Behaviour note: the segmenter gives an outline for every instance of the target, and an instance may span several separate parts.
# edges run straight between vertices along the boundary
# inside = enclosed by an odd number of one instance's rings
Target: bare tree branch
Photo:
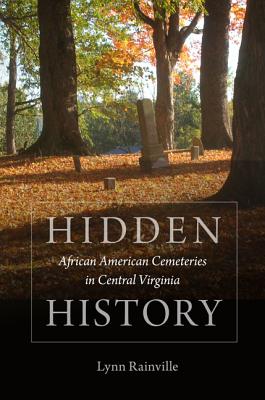
[[[33,99],[32,99],[25,101],[20,102],[16,102],[16,106],[19,106],[32,103],[36,103],[40,101],[40,97],[37,98]]]
[[[179,9],[178,7],[174,13],[175,14],[170,15],[169,20],[169,24],[168,35],[167,40],[169,48],[172,50],[175,48],[175,43],[177,42],[179,35]]]
[[[200,29],[196,27],[193,31],[193,34],[202,34],[203,33],[203,29]]]
[[[154,28],[155,24],[155,21],[153,19],[149,17],[141,10],[140,5],[140,1],[138,0],[134,0],[134,2],[133,2],[135,10],[139,18],[144,22],[153,28]]]
[[[20,114],[22,112],[30,109],[36,107],[38,102],[36,102],[34,103],[21,108],[17,108],[15,111],[15,114]]]
[[[26,15],[18,16],[6,16],[5,19],[8,20],[21,20],[35,18],[37,17],[37,14],[24,14]]]
[[[88,112],[93,109],[104,109],[104,106],[100,105],[95,105],[93,106],[87,107],[81,111],[78,115],[78,117],[80,117]]]
[[[179,31],[179,7],[174,14],[170,15],[169,20],[169,34],[170,36],[170,31]]]
[[[183,27],[180,31],[180,33],[182,37],[183,43],[188,38],[191,33],[193,33],[201,16],[202,13],[201,12],[197,12],[196,14],[189,25],[185,27]]]

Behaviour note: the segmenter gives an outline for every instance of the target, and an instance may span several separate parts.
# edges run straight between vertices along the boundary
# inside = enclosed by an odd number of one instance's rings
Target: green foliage
[[[140,67],[135,65],[135,61],[133,52],[126,48],[126,43],[131,39],[131,23],[122,23],[119,14],[113,12],[112,7],[109,2],[94,0],[72,0],[72,14],[75,36],[78,72],[78,92],[90,102],[98,98],[98,96],[103,97],[108,94],[119,93],[127,86],[131,85],[142,72]]]
[[[72,0],[72,13],[75,35],[77,56],[78,76],[79,109],[80,115],[79,122],[82,135],[93,144],[96,151],[102,153],[116,147],[140,146],[140,136],[137,113],[135,105],[137,98],[136,88],[140,85],[148,71],[148,63],[137,63],[138,52],[132,46],[134,35],[142,29],[135,17],[131,0]],[[11,23],[1,22],[0,16],[0,52],[4,59],[8,57],[10,29],[15,32],[17,40],[19,69],[19,90],[17,90],[17,101],[21,102],[39,96],[39,64],[38,51],[39,41],[37,11],[37,0],[23,0],[16,2],[9,0],[2,0],[0,6],[0,15],[10,17]],[[194,81],[189,77],[182,75],[180,85],[175,86],[176,122],[176,139],[178,147],[188,147],[192,137],[200,134],[200,108],[198,98],[198,89]],[[36,114],[41,112],[36,108],[32,108],[16,115],[15,131],[18,148],[23,147],[25,140],[30,145],[36,138]],[[172,13],[175,7],[185,3],[188,10],[198,10],[203,6],[204,0],[176,1],[161,0],[156,2]],[[5,130],[5,119],[7,86],[3,85],[0,89],[0,145],[2,150]]]
[[[84,137],[93,144],[95,152],[100,153],[104,153],[117,147],[128,148],[133,146],[137,146],[141,147],[141,141],[136,104],[138,94],[134,92],[128,92],[116,98],[112,96],[107,97],[102,101],[87,103],[82,99],[78,105],[82,115],[80,117],[80,128]],[[174,91],[175,101],[175,111],[176,143],[178,148],[185,148],[189,147],[194,136],[200,137],[200,129],[201,119],[200,112],[199,91],[198,84],[190,75],[180,74],[180,83],[175,85]]]
[[[29,145],[33,143],[37,139],[36,120],[37,110],[33,108],[28,110],[21,113],[16,114],[15,124],[14,128],[16,140],[17,148],[19,149],[24,147],[25,141]],[[5,131],[6,113],[7,93],[7,89],[6,85],[0,87],[0,152],[1,154],[4,147],[5,139]],[[26,94],[21,90],[17,90],[17,101],[21,102],[26,100]]]
[[[199,96],[199,89],[197,84],[195,80],[190,76],[184,74],[180,74],[180,83],[175,85],[174,89],[175,105],[175,116],[176,138],[176,143],[178,148],[188,148],[191,144],[192,138],[195,136],[200,137],[201,119]]]
[[[8,66],[9,60],[10,42],[15,39],[16,47],[17,61],[19,84],[16,93],[16,103],[25,102],[30,97],[38,97],[39,87],[39,67],[38,48],[39,44],[37,12],[37,0],[25,0],[17,2],[9,0],[3,0],[0,5],[0,51]],[[35,117],[36,111],[32,108],[24,110],[27,105],[25,104],[16,111],[14,130],[17,148],[23,148],[25,143],[31,144],[36,138],[36,119]],[[2,152],[5,142],[6,107],[7,99],[7,85],[3,80],[0,89],[0,109],[1,113],[0,122],[0,151]],[[4,78],[8,79],[8,73]],[[19,112],[23,108],[23,111]]]
[[[39,66],[38,48],[39,44],[37,10],[37,0],[25,0],[17,2],[9,0],[3,0],[0,5],[0,22],[1,26],[0,37],[1,50],[6,58],[9,51],[9,39],[11,34],[15,35],[17,44],[18,62],[19,70],[20,86],[28,90],[33,91],[38,88],[39,80],[38,72]]]
[[[152,0],[152,2],[158,10],[162,10],[171,14],[175,13],[179,7],[180,8],[185,9],[189,11],[195,11],[195,12],[199,11],[203,12],[204,10],[204,6],[205,0],[156,0]]]
[[[83,114],[85,129],[85,136],[93,142],[95,152],[100,153],[104,153],[116,147],[121,147],[128,149],[132,146],[140,146],[141,142],[136,105],[137,97],[137,93],[127,93],[118,99],[109,99],[108,103],[97,102],[87,107],[87,113]]]

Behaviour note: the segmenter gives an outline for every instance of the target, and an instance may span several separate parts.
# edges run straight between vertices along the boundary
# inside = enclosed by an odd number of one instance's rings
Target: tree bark
[[[16,40],[16,36],[14,32],[10,29],[10,39],[9,62],[9,75],[8,94],[7,101],[6,124],[6,150],[7,154],[11,155],[16,153],[15,135],[14,128],[15,119],[16,99],[17,74],[17,57]]]
[[[206,0],[205,6],[207,11],[207,15],[205,15],[202,44],[201,67],[201,80],[200,85],[202,120],[202,141],[206,149],[218,149],[232,145],[232,133],[228,110],[227,88],[228,72],[229,42],[229,32],[230,18],[231,0]]]
[[[38,13],[40,32],[40,73],[41,97],[43,112],[43,130],[41,135],[37,142],[29,148],[27,152],[43,155],[78,154],[88,154],[88,149],[81,137],[78,124],[77,95],[77,84],[76,57],[71,15],[70,0],[38,0]]]
[[[243,205],[251,206],[259,204],[265,204],[265,4],[264,0],[248,0],[241,47],[235,85],[233,132],[234,137],[233,152],[231,170],[228,179],[219,194],[219,198],[239,201]]]
[[[180,11],[178,2],[174,2],[170,3],[171,7],[166,6],[166,2],[162,2],[152,1],[154,12],[154,18],[151,18],[142,11],[140,4],[140,0],[133,0],[135,10],[138,16],[144,23],[149,25],[153,31],[153,41],[155,50],[156,58],[157,88],[156,115],[156,119],[158,135],[161,143],[165,149],[174,149],[174,107],[173,84],[173,71],[186,40],[195,29],[201,14],[198,11],[188,25],[181,28],[179,23],[180,15]]]
[[[167,50],[166,36],[163,31],[163,27],[160,21],[155,24],[160,25],[154,31],[153,37],[156,55],[157,92],[157,96],[155,109],[156,117],[157,130],[159,137],[159,139],[165,149],[174,149],[174,108],[173,85],[173,70],[176,64],[177,60],[173,61],[169,51]]]

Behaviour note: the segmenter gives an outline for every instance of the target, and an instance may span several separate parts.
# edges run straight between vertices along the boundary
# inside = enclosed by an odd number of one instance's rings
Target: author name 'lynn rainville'
[[[114,373],[131,372],[131,373],[138,372],[177,372],[179,371],[179,365],[170,360],[166,360],[159,363],[149,363],[145,361],[140,363],[135,361],[128,361],[125,363],[108,363],[100,361],[97,361],[97,367],[96,371],[105,375],[110,373]]]

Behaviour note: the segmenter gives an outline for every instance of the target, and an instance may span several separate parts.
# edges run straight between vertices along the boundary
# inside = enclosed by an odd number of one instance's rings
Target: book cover
[[[16,4],[8,0],[0,2],[2,67],[0,137],[3,151],[0,160],[1,199],[0,212],[0,311],[2,343],[18,347],[47,348],[51,358],[54,345],[67,347],[67,354],[85,354],[86,368],[91,375],[101,378],[152,376],[163,375],[177,382],[183,378],[203,375],[231,377],[236,368],[252,365],[254,354],[260,351],[263,332],[264,285],[265,117],[264,49],[265,9],[263,0],[216,2],[212,0],[187,2],[139,1],[129,2],[50,0],[24,0]]]

